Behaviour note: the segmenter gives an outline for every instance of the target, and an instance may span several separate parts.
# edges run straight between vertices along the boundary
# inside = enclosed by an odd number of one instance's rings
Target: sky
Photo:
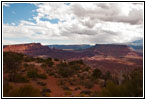
[[[30,3],[3,3],[3,44],[6,45],[11,44],[32,43],[30,42],[40,43],[44,45],[57,44],[97,44],[120,43],[124,43],[131,42],[137,40],[143,39],[144,35],[143,22],[143,10],[144,6],[143,3],[129,2],[114,3],[88,2],[84,2],[80,3],[80,2],[65,3],[61,2],[55,3],[51,2],[35,3],[36,2]]]

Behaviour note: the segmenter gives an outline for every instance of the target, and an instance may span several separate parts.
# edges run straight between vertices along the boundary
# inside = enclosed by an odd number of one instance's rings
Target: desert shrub
[[[62,87],[62,89],[66,90],[70,90],[70,88],[64,84],[65,85],[60,86]]]
[[[42,92],[46,92],[50,93],[51,91],[51,90],[47,88],[44,88],[43,87]]]
[[[22,62],[24,54],[23,56],[23,54],[8,52],[4,52],[3,55],[3,60],[4,70],[5,70],[9,72],[15,72],[20,66]]]
[[[108,71],[103,75],[103,79],[108,80],[110,80],[112,77],[110,72]]]
[[[38,58],[35,60],[39,63],[42,63],[47,65],[51,67],[54,65],[53,60],[52,62],[52,58],[42,59],[43,58]]]
[[[87,77],[83,75],[80,75],[79,78],[81,79],[85,79]]]
[[[10,97],[40,97],[41,95],[40,91],[38,91],[40,90],[33,87],[30,85],[25,85],[25,86],[12,90],[9,94]]]
[[[41,66],[42,68],[46,68],[47,66],[47,64],[43,64],[45,63],[41,64]]]
[[[9,76],[9,80],[12,82],[19,82],[17,83],[29,82],[29,81],[26,76],[24,76],[20,74],[14,73],[16,74],[10,74]]]
[[[24,67],[28,67],[30,66],[26,63],[24,63],[23,65]]]
[[[76,88],[73,89],[75,90],[80,90],[81,88],[80,87],[76,87]]]
[[[69,67],[74,71],[78,72],[80,69],[80,65],[73,65]]]
[[[46,86],[46,83],[42,82],[38,82],[36,83],[42,86]]]
[[[32,64],[29,64],[29,66],[34,67],[36,65]]]
[[[61,61],[61,63],[56,66],[59,67],[68,67],[68,64],[66,63],[62,63]]]
[[[84,94],[78,94],[77,97],[88,97],[88,95]]]
[[[52,58],[47,58],[48,61],[52,61]]]
[[[38,74],[38,78],[45,79],[47,79],[47,75],[45,74]]]
[[[35,60],[35,58],[29,56],[25,56],[27,57],[24,57],[24,61],[27,62],[31,62]]]
[[[26,71],[27,70],[23,69],[21,71],[22,73]]]
[[[98,91],[94,91],[90,93],[90,97],[97,97],[99,92]]]
[[[108,97],[124,97],[122,96],[127,97],[129,93],[125,92],[129,90],[125,88],[120,86],[121,85],[117,85],[110,81],[111,82],[107,82],[106,88],[101,91],[101,93],[99,93],[99,96]]]
[[[42,96],[46,96],[49,97],[50,96],[51,90],[45,87],[44,87],[41,92]]]
[[[94,79],[98,79],[102,74],[102,72],[98,69],[97,68],[95,69],[94,70],[92,74],[92,78]]]
[[[65,91],[64,95],[67,96],[71,96],[72,94],[72,92],[70,91]]]
[[[40,58],[36,58],[36,62],[41,63],[45,62],[45,59]]]
[[[105,81],[103,85],[101,86],[106,86],[107,81],[110,80],[115,81],[117,80],[113,80],[113,79],[110,72],[108,71],[103,75],[102,76],[102,77]]]
[[[69,62],[69,65],[74,65],[78,64],[83,65],[84,64],[82,60],[77,60]]]
[[[54,64],[55,63],[51,61],[47,61],[44,63],[50,67],[52,67]]]
[[[142,97],[143,95],[143,77],[142,79],[143,73],[142,75],[142,71],[143,70],[137,69],[133,71],[132,71],[130,75],[130,76],[129,80],[127,77],[122,84],[118,85],[111,81],[108,81],[106,86],[107,87],[103,89],[99,94],[99,96],[108,97]]]
[[[75,74],[79,71],[80,67],[81,66],[77,64],[71,65],[66,64],[68,63],[61,63],[57,65],[58,69],[58,73],[63,77],[67,77],[71,76]]]
[[[3,95],[4,97],[8,97],[9,96],[9,92],[13,89],[13,86],[7,83],[4,83],[3,86]]]
[[[50,97],[50,93],[45,93],[44,96],[46,97]]]
[[[73,71],[68,67],[61,67],[58,69],[58,73],[63,77],[68,77],[73,75]]]
[[[30,78],[37,78],[38,76],[38,74],[36,70],[31,70],[27,72],[27,76]]]
[[[90,67],[86,67],[81,70],[83,71],[89,71],[90,69]]]
[[[59,61],[59,59],[55,58],[54,61]]]
[[[91,94],[91,91],[89,90],[84,90],[80,92],[80,94],[84,94],[89,95]]]
[[[56,74],[53,72],[49,72],[50,77],[51,76],[54,76]]]
[[[89,89],[93,87],[94,86],[94,82],[90,80],[87,80],[83,81],[83,83],[84,87]]]
[[[76,82],[71,79],[68,80],[69,84],[73,86],[74,85],[76,85]]]
[[[61,80],[59,82],[58,80],[58,85],[61,86],[65,85],[65,81]]]
[[[80,90],[82,88],[79,87],[77,87],[73,90]]]
[[[57,65],[58,69],[58,74],[59,74],[63,77],[67,77],[71,75],[72,75],[72,71],[67,64],[68,63],[61,63]]]

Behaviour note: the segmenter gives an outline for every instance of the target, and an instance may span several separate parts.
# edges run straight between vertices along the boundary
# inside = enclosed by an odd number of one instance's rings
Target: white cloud
[[[19,25],[18,26],[14,26],[6,24],[3,25],[4,37],[5,38],[23,37],[27,37],[27,38],[40,40],[43,39],[47,41],[51,40],[55,41],[71,41],[67,43],[69,44],[80,43],[88,43],[92,44],[101,43],[120,43],[127,42],[142,38],[144,33],[143,30],[143,4],[123,3],[72,3],[69,5],[67,5],[63,3],[41,3],[37,4],[34,4],[39,8],[35,11],[39,14],[36,16],[34,16],[36,23],[31,22],[27,21],[21,21]],[[56,19],[56,18],[60,20],[57,24],[52,24],[51,22],[47,21],[42,21],[41,18],[45,18],[49,20],[52,19]]]
[[[10,7],[10,4],[8,3],[3,3],[3,6],[8,7]]]
[[[20,44],[15,41],[9,40],[8,40],[4,39],[3,41],[3,45],[16,44]]]
[[[139,6],[140,5],[135,5],[131,3],[107,3],[109,4],[105,3],[82,3],[80,4],[72,4],[71,8],[76,17],[80,19],[88,18],[91,20],[89,21],[96,20],[106,21],[115,22],[121,22],[133,24],[140,24],[138,23],[142,22],[143,12],[143,5]]]

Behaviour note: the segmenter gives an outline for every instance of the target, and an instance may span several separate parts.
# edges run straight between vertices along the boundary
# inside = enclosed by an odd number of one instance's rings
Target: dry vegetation
[[[136,69],[130,73],[128,74],[122,74],[121,77],[113,77],[109,71],[103,73],[98,69],[94,69],[84,64],[85,63],[81,60],[71,61],[70,62],[63,60],[49,58],[45,59],[39,58],[35,58],[31,57],[21,54],[9,52],[4,52],[3,81],[4,82],[3,87],[3,96],[6,97],[97,97],[101,96],[106,97],[121,97],[121,96],[125,97],[142,96],[143,92],[143,87],[142,80],[143,82],[142,73],[142,69]]]

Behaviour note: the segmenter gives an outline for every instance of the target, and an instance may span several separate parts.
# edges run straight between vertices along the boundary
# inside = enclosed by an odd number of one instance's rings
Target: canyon
[[[98,68],[104,72],[107,71],[109,71],[113,73],[118,73],[122,70],[127,73],[128,72],[135,68],[140,67],[142,68],[143,64],[143,60],[142,55],[141,55],[137,52],[136,52],[130,47],[126,45],[112,44],[96,44],[96,45],[86,49],[78,50],[65,50],[53,48],[49,48],[48,46],[44,46],[39,43],[29,43],[27,44],[23,44],[9,45],[5,45],[3,49],[4,52],[10,52],[21,53],[25,54],[29,56],[37,57],[46,58],[50,57],[51,58],[63,59],[69,61],[77,60],[81,59],[88,65],[94,68]]]

